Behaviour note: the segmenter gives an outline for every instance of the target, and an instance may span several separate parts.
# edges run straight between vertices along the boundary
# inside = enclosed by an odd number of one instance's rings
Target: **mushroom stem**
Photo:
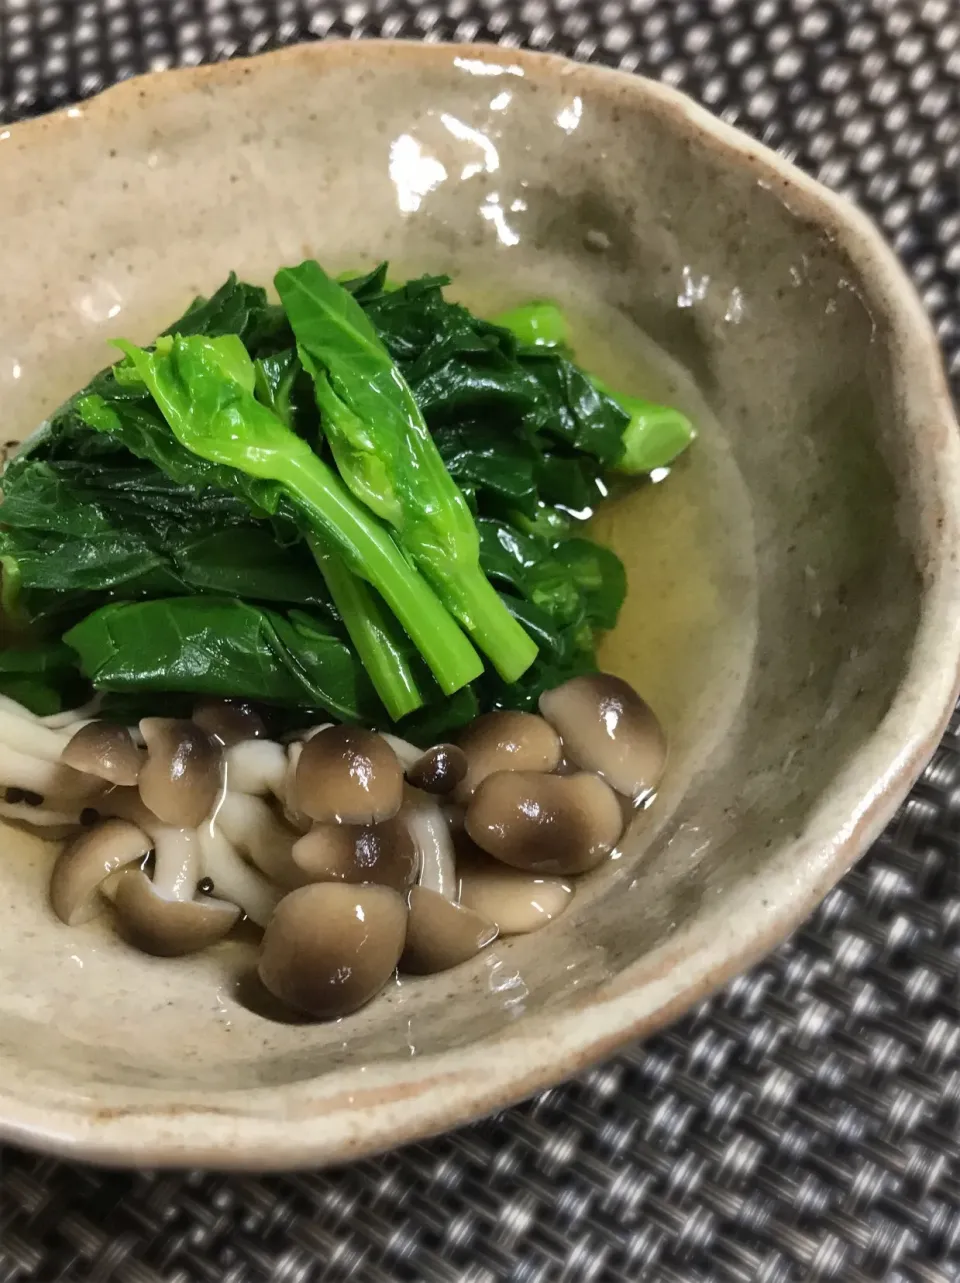
[[[270,884],[261,873],[246,863],[226,837],[215,825],[204,825],[198,831],[203,873],[213,881],[215,895],[238,905],[249,918],[261,927],[265,927],[283,893]]]
[[[43,725],[51,729],[58,729],[69,728],[74,731],[87,721],[92,720],[98,713],[102,700],[100,695],[98,694],[84,705],[74,709],[51,715],[38,719]]]
[[[238,743],[228,748],[225,755],[227,788],[236,792],[261,796],[271,793],[282,802],[286,802],[287,766],[287,755],[282,746],[275,742],[263,739],[250,739]]]
[[[94,777],[84,775],[70,768],[20,752],[0,741],[0,779],[2,786],[19,788],[56,798],[59,805],[96,797],[104,791],[105,783]]]
[[[150,834],[154,844],[155,862],[153,882],[158,894],[169,900],[187,901],[193,899],[199,872],[199,848],[194,831],[157,825]]]
[[[17,716],[0,704],[0,742],[20,752],[51,763],[58,763],[62,752],[70,741],[71,737],[69,733],[48,728],[37,721]]]
[[[386,732],[380,732],[381,736],[393,750],[405,771],[410,769],[419,759],[422,755],[422,750],[402,738]]]
[[[216,824],[233,846],[246,855],[268,879],[286,890],[303,885],[304,878],[295,865],[291,853],[293,845],[299,835],[282,823],[267,804],[260,798],[228,791],[225,795],[216,816]]]
[[[457,889],[454,848],[450,832],[441,807],[428,795],[408,787],[405,791],[405,803],[401,813],[417,849],[419,860],[419,886],[438,893],[455,902]]]
[[[79,811],[61,812],[42,807],[34,807],[24,803],[9,803],[0,801],[0,818],[29,824],[38,827],[77,827],[80,823]]]

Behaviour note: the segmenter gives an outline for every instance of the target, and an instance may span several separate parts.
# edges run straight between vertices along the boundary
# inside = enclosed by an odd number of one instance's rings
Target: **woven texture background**
[[[313,1283],[348,1279],[371,1283],[572,1283],[627,1279],[675,1283],[875,1283],[959,1283],[960,1255],[960,742],[956,722],[913,795],[880,843],[785,947],[667,1032],[584,1077],[485,1123],[387,1157],[319,1174],[272,1178],[102,1173],[0,1149],[0,1283]],[[952,374],[960,378],[960,2],[950,0],[450,0],[446,3],[199,0],[0,0],[0,120],[48,110],[141,70],[198,62],[326,34],[498,40],[564,52],[652,74],[681,87],[859,201],[876,217],[910,269],[936,324]]]

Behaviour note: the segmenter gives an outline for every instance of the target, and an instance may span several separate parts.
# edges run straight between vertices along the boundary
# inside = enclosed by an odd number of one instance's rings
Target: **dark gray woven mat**
[[[887,835],[784,948],[670,1030],[592,1073],[484,1124],[384,1158],[316,1175],[259,1179],[199,1175],[105,1174],[6,1150],[0,1152],[0,1283],[316,1283],[320,1280],[551,1283],[626,1279],[674,1283],[801,1283],[817,1280],[959,1283],[960,1255],[960,729],[957,723]],[[47,110],[142,69],[190,63],[325,34],[485,38],[552,49],[648,72],[682,87],[858,199],[875,215],[906,261],[932,313],[952,371],[960,376],[960,0],[449,0],[445,3],[198,0],[0,0],[0,119]]]

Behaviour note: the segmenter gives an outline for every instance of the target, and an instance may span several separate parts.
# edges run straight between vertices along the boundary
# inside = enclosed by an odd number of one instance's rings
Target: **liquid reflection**
[[[398,206],[401,213],[413,213],[419,210],[423,198],[447,179],[447,170],[437,158],[425,153],[419,142],[408,133],[399,136],[391,143],[388,172],[396,190]]]

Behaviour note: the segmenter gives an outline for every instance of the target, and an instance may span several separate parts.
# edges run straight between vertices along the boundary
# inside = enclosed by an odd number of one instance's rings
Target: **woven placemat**
[[[958,1283],[960,1276],[960,729],[957,722],[888,833],[786,946],[667,1032],[580,1079],[478,1126],[382,1158],[325,1173],[261,1179],[198,1174],[106,1174],[6,1149],[0,1152],[0,1283],[314,1283],[329,1280],[515,1283],[646,1280],[668,1283],[879,1283]],[[449,0],[445,3],[197,0],[0,0],[0,120],[48,110],[141,70],[198,62],[326,34],[498,40],[550,49],[646,72],[679,86],[862,203],[876,217],[906,262],[934,319],[952,373],[960,376],[960,4],[953,0]]]

